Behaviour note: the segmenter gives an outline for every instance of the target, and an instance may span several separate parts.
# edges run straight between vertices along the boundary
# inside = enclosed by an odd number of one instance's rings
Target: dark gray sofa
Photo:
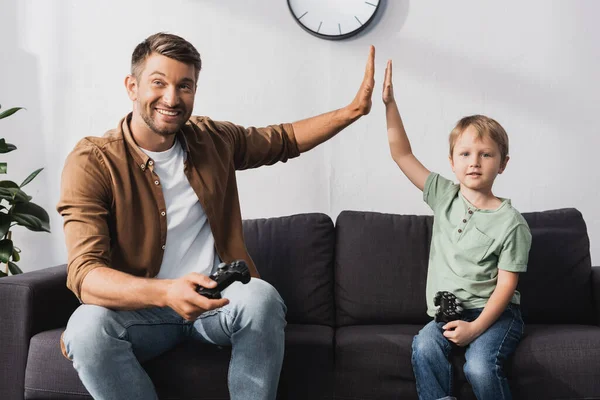
[[[425,313],[425,281],[433,217],[343,211],[334,224],[325,214],[306,214],[287,217],[244,221],[247,246],[263,277],[277,288],[287,304],[286,353],[279,388],[279,399],[417,399],[411,364],[411,340],[428,319]],[[507,368],[515,399],[600,399],[600,267],[591,267],[587,229],[581,214],[574,208],[524,214],[532,230],[533,239],[528,272],[521,276],[522,310],[526,326],[524,337]],[[69,316],[79,303],[65,287],[65,265],[0,279],[0,399],[90,399],[70,363],[61,356],[58,340]],[[161,399],[228,399],[226,379],[230,350],[188,342],[144,365],[155,383]],[[458,395],[462,399],[474,399],[460,367],[465,359],[459,350],[454,358]]]

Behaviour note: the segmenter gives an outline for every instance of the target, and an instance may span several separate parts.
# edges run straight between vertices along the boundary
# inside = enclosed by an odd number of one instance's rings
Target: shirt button
[[[465,223],[468,221],[465,219],[464,218],[462,222]]]
[[[143,164],[141,164],[140,167],[142,170],[145,170],[145,165]]]
[[[462,233],[462,229],[458,229],[458,233]]]
[[[149,165],[153,165],[153,161],[151,159],[148,163]]]
[[[473,211],[469,210],[468,212],[469,214],[473,214]]]
[[[161,213],[161,216],[165,216],[166,214],[165,210],[164,212],[163,210]]]
[[[162,245],[162,249],[165,250],[166,246],[167,245]]]
[[[154,180],[155,185],[159,185],[159,181],[157,179],[155,182]]]

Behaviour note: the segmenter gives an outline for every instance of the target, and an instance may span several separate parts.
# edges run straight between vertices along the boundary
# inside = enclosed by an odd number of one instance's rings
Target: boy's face
[[[190,117],[193,109],[196,86],[196,79],[194,66],[154,53],[146,58],[144,68],[139,77],[129,76],[126,83],[130,98],[134,103],[134,109],[139,115],[151,131],[162,136],[168,136],[177,133]]]
[[[498,145],[488,135],[478,138],[477,132],[473,126],[468,126],[456,140],[452,156],[450,158],[450,162],[452,169],[462,186],[464,186],[472,190],[485,192],[491,190],[494,181],[497,175],[503,172],[508,161],[508,155],[502,164],[500,151]]]

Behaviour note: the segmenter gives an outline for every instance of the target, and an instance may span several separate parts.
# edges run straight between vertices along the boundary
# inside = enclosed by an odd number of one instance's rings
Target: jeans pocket
[[[511,322],[508,334],[509,338],[515,341],[515,347],[522,337],[524,332],[524,322],[523,322],[519,306],[511,303],[507,306],[507,310],[510,314]]]

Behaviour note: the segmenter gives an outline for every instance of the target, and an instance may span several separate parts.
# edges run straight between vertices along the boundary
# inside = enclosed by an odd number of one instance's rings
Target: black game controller
[[[461,301],[452,293],[447,291],[440,291],[436,293],[434,300],[434,304],[436,307],[435,322],[448,322],[460,319],[462,314],[463,309]]]
[[[217,268],[217,271],[212,275],[208,277],[218,283],[215,288],[205,288],[198,285],[196,290],[198,293],[210,299],[221,299],[221,291],[226,288],[235,281],[239,281],[246,285],[250,281],[251,277],[246,262],[242,260],[236,260],[229,264],[225,263],[221,263]]]

